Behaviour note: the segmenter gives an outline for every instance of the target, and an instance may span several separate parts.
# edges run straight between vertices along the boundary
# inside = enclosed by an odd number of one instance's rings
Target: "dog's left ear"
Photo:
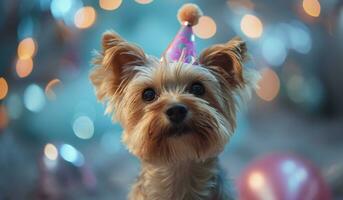
[[[133,44],[126,41],[115,32],[107,32],[103,35],[102,42],[102,51],[95,57],[94,62],[95,66],[91,72],[90,79],[94,85],[97,97],[101,101],[105,101],[121,95],[125,91],[125,87],[134,74],[133,68],[136,66],[141,66],[146,65],[147,59],[143,50],[137,46]]]
[[[243,77],[242,67],[243,63],[246,59],[247,48],[245,42],[240,39],[237,37],[224,44],[217,44],[210,47],[204,50],[200,55],[198,61],[200,64],[210,69],[220,76],[230,85],[235,88],[243,86],[245,81]]]

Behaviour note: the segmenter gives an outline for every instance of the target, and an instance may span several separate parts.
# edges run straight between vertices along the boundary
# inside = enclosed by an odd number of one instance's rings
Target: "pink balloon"
[[[297,156],[284,154],[273,154],[267,156],[252,163],[242,174],[238,180],[237,185],[239,200],[330,200],[331,196],[328,187],[318,169],[311,163]]]

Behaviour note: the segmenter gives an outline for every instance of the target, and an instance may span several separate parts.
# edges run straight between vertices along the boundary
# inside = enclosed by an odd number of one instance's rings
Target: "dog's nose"
[[[182,104],[174,104],[166,110],[166,114],[171,122],[176,123],[181,123],[186,117],[188,110],[186,106]]]

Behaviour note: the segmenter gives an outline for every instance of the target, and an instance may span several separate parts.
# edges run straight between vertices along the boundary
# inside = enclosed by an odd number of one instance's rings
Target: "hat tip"
[[[186,25],[194,26],[198,23],[199,19],[202,15],[202,11],[201,10],[196,4],[188,3],[189,4],[185,4],[179,9],[177,17],[181,24]]]

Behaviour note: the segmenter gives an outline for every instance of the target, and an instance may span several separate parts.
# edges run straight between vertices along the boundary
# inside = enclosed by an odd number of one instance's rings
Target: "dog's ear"
[[[202,65],[210,69],[223,79],[226,82],[231,86],[235,88],[244,86],[244,81],[242,69],[243,62],[244,62],[247,56],[247,50],[245,42],[237,37],[224,44],[217,44],[210,47],[206,49],[200,54],[198,62]]]
[[[137,46],[129,43],[123,39],[117,34],[113,32],[107,32],[103,35],[102,42],[102,51],[96,56],[94,61],[95,67],[90,74],[90,78],[92,82],[95,87],[97,97],[100,101],[104,101],[109,100],[118,95],[125,89],[125,87],[134,74],[133,68],[136,66],[140,66],[144,65],[147,61],[144,51]]]

